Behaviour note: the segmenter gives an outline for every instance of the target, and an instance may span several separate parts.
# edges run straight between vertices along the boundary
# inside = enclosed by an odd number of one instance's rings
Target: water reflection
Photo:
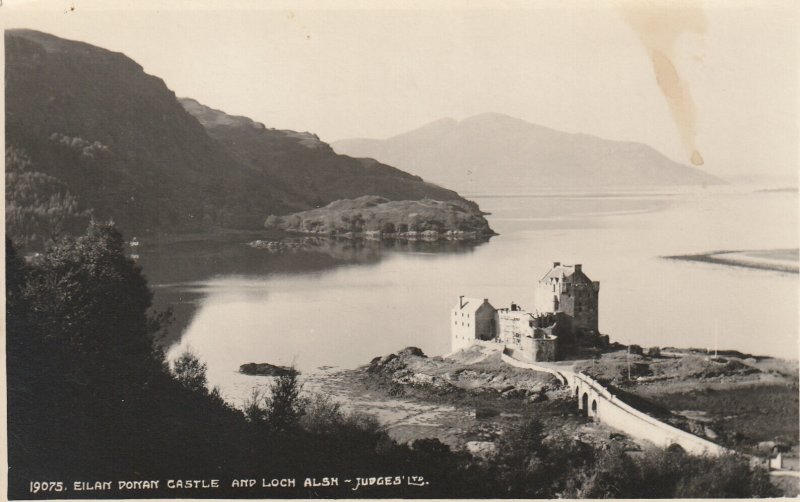
[[[163,243],[145,243],[139,247],[139,261],[155,293],[154,308],[161,310],[171,308],[174,321],[159,342],[167,347],[178,341],[196,313],[202,299],[225,289],[233,289],[250,301],[266,300],[267,293],[263,283],[253,282],[254,278],[265,278],[280,275],[316,274],[348,266],[371,266],[394,253],[423,254],[445,253],[462,254],[473,252],[482,242],[440,240],[427,241],[344,239],[310,236],[290,236],[275,234],[269,236],[267,241],[282,243],[276,250],[250,246],[253,241],[264,238],[262,233],[228,239],[220,237],[203,240],[192,240]]]
[[[156,302],[174,307],[178,319],[166,342],[174,344],[171,355],[189,346],[208,364],[209,382],[220,385],[228,396],[246,393],[257,378],[236,373],[241,363],[295,364],[304,372],[324,365],[355,366],[412,344],[433,355],[449,351],[449,310],[460,294],[490,298],[497,307],[515,301],[527,307],[533,305],[533,287],[552,261],[583,264],[588,276],[601,282],[600,329],[614,340],[643,345],[713,347],[715,329],[719,331],[720,347],[762,354],[796,357],[798,275],[661,259],[662,256],[697,253],[718,249],[781,249],[798,247],[797,193],[757,194],[722,190],[668,194],[663,191],[633,195],[541,197],[537,196],[487,197],[478,200],[499,235],[483,246],[449,242],[388,242],[316,240],[275,253],[247,246],[248,242],[272,237],[257,235],[155,246],[141,245],[141,263],[156,289]]]

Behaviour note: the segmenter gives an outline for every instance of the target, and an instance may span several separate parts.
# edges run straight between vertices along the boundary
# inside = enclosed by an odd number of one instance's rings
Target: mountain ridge
[[[192,99],[179,99],[180,104],[203,124],[209,135],[242,165],[281,180],[285,189],[303,199],[308,209],[326,205],[334,200],[355,198],[365,195],[381,196],[393,200],[432,198],[442,200],[463,200],[456,192],[426,182],[419,177],[371,159],[358,159],[338,154],[315,134],[282,129],[253,127],[253,121],[230,116],[219,110],[215,110]]]
[[[364,138],[345,139],[330,143],[336,152],[354,156],[374,158],[398,166],[433,182],[446,184],[458,190],[473,189],[480,185],[497,186],[504,180],[520,184],[548,187],[575,187],[655,185],[699,185],[722,184],[724,180],[696,168],[674,162],[649,145],[632,141],[615,141],[584,133],[571,133],[532,123],[503,113],[485,112],[459,120],[440,119],[383,140]]]

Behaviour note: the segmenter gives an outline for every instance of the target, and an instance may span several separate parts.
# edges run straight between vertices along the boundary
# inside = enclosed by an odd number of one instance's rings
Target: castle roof
[[[485,303],[488,303],[488,299],[482,299],[478,298],[461,296],[458,302],[454,308],[454,310],[473,312],[475,311]],[[492,306],[489,303],[490,308]]]
[[[552,268],[540,280],[541,283],[552,279],[556,279],[568,283],[591,283],[592,281],[583,273],[581,264],[567,265],[555,262]]]

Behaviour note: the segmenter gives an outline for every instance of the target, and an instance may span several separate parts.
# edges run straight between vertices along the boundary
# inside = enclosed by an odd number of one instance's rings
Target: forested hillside
[[[358,159],[336,154],[331,147],[312,133],[273,129],[245,117],[233,117],[205,106],[192,99],[181,98],[180,102],[188,112],[197,118],[212,138],[216,139],[229,155],[248,168],[281,181],[285,188],[305,209],[323,206],[335,200],[356,198],[365,195],[374,195],[393,200],[416,200],[427,198],[443,201],[464,200],[455,192],[423,181],[420,177],[409,174],[394,167],[366,158]]]
[[[99,219],[112,219],[129,234],[205,231],[216,228],[260,228],[268,214],[284,214],[313,208],[338,199],[376,194],[393,200],[432,198],[439,200],[461,199],[455,192],[425,183],[421,179],[375,161],[361,160],[339,155],[311,134],[269,129],[246,118],[210,120],[227,115],[185,99],[182,104],[160,78],[146,74],[138,64],[123,54],[29,30],[5,31],[6,56],[6,142],[15,159],[6,179],[11,186],[9,232],[21,246],[39,247],[54,234],[74,229],[60,222],[55,230],[44,223],[41,213],[62,205],[69,217],[85,218],[89,210]],[[17,192],[41,188],[46,191],[29,196]],[[62,199],[44,204],[54,193]],[[26,173],[36,173],[37,180],[30,179]]]

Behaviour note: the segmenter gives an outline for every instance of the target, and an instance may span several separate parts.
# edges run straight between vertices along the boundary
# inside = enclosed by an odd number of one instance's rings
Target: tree
[[[14,264],[14,252],[9,253],[11,311],[7,327],[9,410],[9,454],[18,477],[34,476],[37,470],[55,469],[63,473],[74,468],[74,475],[91,465],[94,472],[108,472],[121,462],[136,462],[135,456],[148,448],[141,431],[146,420],[152,420],[154,402],[160,402],[154,394],[169,385],[161,355],[151,347],[152,334],[160,327],[148,314],[151,302],[151,294],[139,267],[125,255],[122,237],[111,225],[93,223],[82,237],[62,239],[22,270]]]
[[[305,401],[305,409],[300,421],[304,430],[316,434],[329,434],[334,433],[342,427],[345,417],[341,410],[341,406],[328,395],[317,393]]]
[[[207,365],[198,358],[191,350],[187,349],[172,363],[172,372],[178,382],[186,388],[194,392],[203,394],[207,393],[207,379],[206,375]]]
[[[108,364],[140,358],[150,359],[153,326],[148,317],[152,296],[139,266],[125,255],[122,235],[110,224],[92,222],[85,235],[75,239],[64,239],[43,255],[32,272],[28,287],[32,313],[47,338],[72,347],[76,353],[94,357],[102,354]]]
[[[365,221],[361,213],[353,213],[350,219],[349,231],[354,233],[358,233],[363,231],[366,222]]]
[[[298,380],[299,373],[293,370],[278,377],[276,381],[272,384],[270,396],[266,400],[266,411],[265,418],[271,429],[278,431],[293,429],[298,425],[299,418],[304,414],[304,402],[300,395],[302,386]]]
[[[493,462],[497,470],[498,486],[507,491],[507,496],[518,497],[546,497],[550,494],[545,490],[549,487],[544,476],[545,466],[543,460],[547,453],[546,449],[543,444],[544,432],[543,424],[538,420],[534,418],[508,431],[498,444],[498,453]]]
[[[637,469],[631,458],[626,455],[624,451],[616,450],[606,451],[596,460],[595,465],[578,494],[578,498],[633,498],[633,487],[638,477]]]
[[[56,241],[65,234],[77,234],[85,228],[92,214],[91,210],[81,208],[78,199],[70,192],[65,184],[55,177],[36,171],[28,156],[23,151],[10,146],[6,152],[6,221],[7,233],[14,238],[18,245],[41,250],[47,245]]]
[[[23,260],[19,255],[12,241],[6,236],[6,308],[9,324],[13,319],[15,323],[23,316],[23,292],[27,278],[27,268]]]
[[[265,398],[262,390],[257,387],[253,387],[249,396],[245,400],[243,404],[242,411],[247,421],[255,424],[264,422],[266,419],[266,410],[264,404]]]
[[[417,213],[411,213],[408,218],[408,231],[422,231],[423,229],[421,225],[421,219]]]

